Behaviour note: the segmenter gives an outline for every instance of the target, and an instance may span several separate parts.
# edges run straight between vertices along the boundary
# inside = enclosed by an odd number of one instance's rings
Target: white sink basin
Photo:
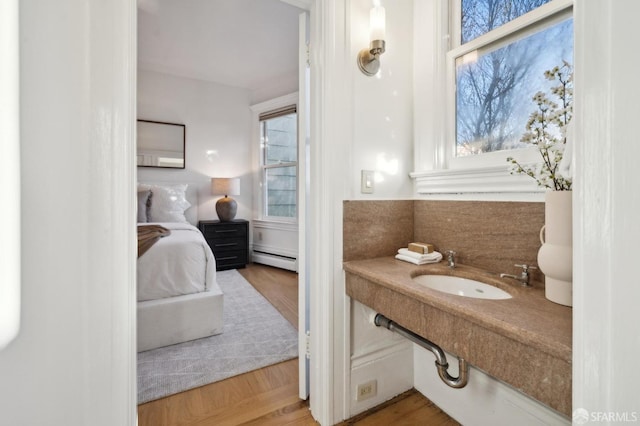
[[[483,283],[474,280],[444,275],[420,275],[413,278],[414,281],[424,285],[431,289],[459,296],[466,297],[484,299],[494,299],[496,300],[513,298],[510,294],[496,287]]]

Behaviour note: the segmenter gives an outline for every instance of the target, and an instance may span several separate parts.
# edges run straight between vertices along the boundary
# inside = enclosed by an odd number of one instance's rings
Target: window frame
[[[538,188],[534,180],[526,176],[510,174],[506,158],[516,155],[523,164],[533,164],[541,162],[536,148],[501,151],[465,157],[456,157],[456,59],[482,48],[509,44],[564,20],[573,15],[573,0],[553,0],[503,25],[464,44],[460,44],[461,22],[461,0],[434,0],[432,10],[416,10],[416,24],[414,28],[416,39],[425,38],[425,34],[419,34],[421,26],[417,25],[423,18],[432,19],[434,32],[429,38],[435,42],[435,58],[426,62],[416,55],[423,55],[423,46],[414,49],[416,84],[416,94],[431,89],[435,105],[444,105],[444,108],[426,107],[424,102],[416,101],[414,110],[417,117],[426,117],[425,124],[419,124],[420,120],[416,120],[415,172],[411,173],[418,194],[473,193],[514,193],[525,192],[542,193],[544,189]],[[441,89],[424,81],[430,77],[441,83]]]
[[[293,224],[297,224],[299,212],[298,197],[296,197],[296,214],[294,217],[274,216],[267,216],[266,170],[270,168],[296,165],[296,177],[299,172],[298,158],[299,160],[299,151],[296,155],[296,160],[292,162],[281,163],[273,165],[265,165],[265,148],[262,143],[261,138],[261,120],[259,116],[272,112],[289,107],[295,107],[296,115],[296,132],[299,132],[299,126],[300,122],[298,100],[298,91],[290,94],[254,105],[250,107],[253,117],[253,145],[254,183],[255,192],[254,195],[254,202],[256,207],[254,210],[255,219],[267,222],[275,222]],[[300,149],[299,142],[299,138],[296,138],[296,145],[298,152]],[[298,179],[296,179],[296,194],[300,189],[298,183]]]
[[[260,144],[260,148],[261,185],[261,194],[262,198],[261,215],[266,220],[275,220],[283,222],[297,222],[298,199],[297,194],[298,189],[297,178],[299,171],[297,157],[298,159],[298,116],[297,105],[290,105],[295,108],[295,112],[284,114],[281,116],[289,115],[295,113],[296,115],[296,161],[281,162],[272,164],[267,164],[266,158],[267,148],[261,139]],[[269,170],[281,168],[285,168],[287,167],[295,167],[296,185],[296,213],[293,217],[269,215],[268,212],[268,197],[267,174]],[[262,126],[270,119],[263,120],[259,118],[260,134],[261,136],[263,132]]]

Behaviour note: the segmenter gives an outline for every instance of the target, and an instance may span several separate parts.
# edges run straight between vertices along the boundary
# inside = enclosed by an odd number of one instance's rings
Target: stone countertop
[[[425,304],[466,320],[484,328],[571,364],[572,352],[572,309],[552,302],[545,298],[543,284],[534,282],[531,287],[523,287],[515,280],[508,278],[500,278],[498,273],[492,273],[476,268],[464,265],[457,265],[455,269],[450,269],[444,261],[434,264],[416,265],[398,260],[393,257],[383,257],[371,259],[344,262],[345,271]],[[462,297],[433,290],[412,280],[413,277],[425,274],[451,275],[475,280],[501,288],[511,295],[511,299],[491,300]],[[519,274],[515,269],[501,272]]]
[[[461,264],[452,270],[444,262],[418,266],[389,257],[345,262],[346,291],[349,296],[439,346],[446,351],[469,362],[473,366],[502,381],[567,416],[572,412],[571,370],[572,334],[572,309],[552,302],[545,298],[543,285],[534,282],[532,287],[522,287],[517,281],[507,278],[500,278],[499,274]],[[511,295],[511,299],[491,300],[462,297],[433,290],[412,280],[416,276],[425,274],[451,275],[476,280],[503,289]]]

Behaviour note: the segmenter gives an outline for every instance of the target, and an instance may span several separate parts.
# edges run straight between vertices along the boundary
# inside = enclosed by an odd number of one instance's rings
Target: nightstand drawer
[[[245,250],[246,244],[246,237],[235,237],[233,238],[217,238],[207,239],[208,244],[215,253],[237,250]]]
[[[234,251],[216,252],[215,256],[216,266],[216,270],[228,269],[240,267],[244,267],[247,262],[247,250],[236,250]]]
[[[247,233],[247,226],[239,226],[235,224],[230,224],[228,225],[224,224],[214,226],[206,225],[202,226],[202,231],[204,236],[206,240],[212,239],[242,237],[246,237]]]

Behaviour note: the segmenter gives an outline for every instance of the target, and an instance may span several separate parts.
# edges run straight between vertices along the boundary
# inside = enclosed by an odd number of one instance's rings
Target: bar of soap
[[[431,244],[415,242],[416,243],[409,243],[408,248],[411,251],[421,254],[426,254],[430,253],[434,251],[434,246]]]

